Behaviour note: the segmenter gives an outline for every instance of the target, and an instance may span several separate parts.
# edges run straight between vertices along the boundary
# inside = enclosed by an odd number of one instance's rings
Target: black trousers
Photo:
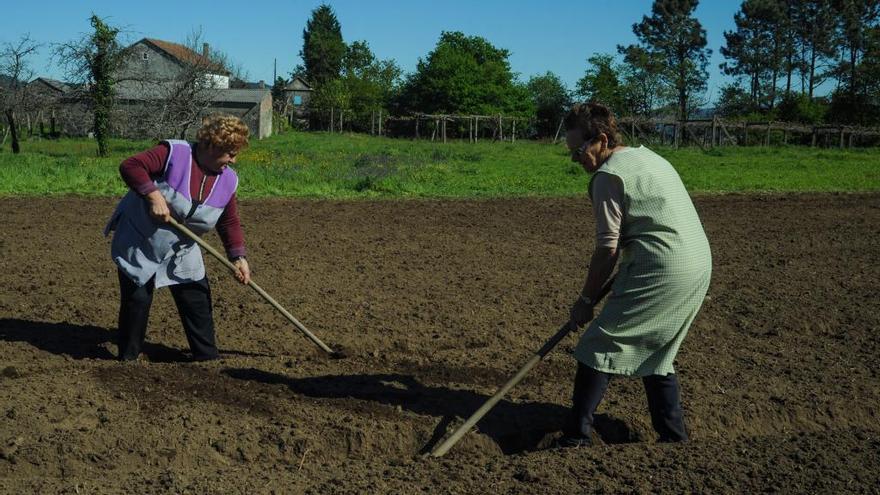
[[[215,339],[210,288],[207,277],[199,281],[169,286],[176,304],[194,360],[207,360],[219,358]],[[120,360],[134,360],[139,356],[145,339],[148,320],[154,292],[154,278],[141,288],[119,269],[118,274],[120,286],[120,297],[118,345]]]
[[[683,412],[681,408],[679,383],[675,374],[667,375],[651,375],[642,378],[646,393],[653,427],[658,434],[660,442],[676,442],[687,441],[688,437],[684,423]],[[604,394],[613,375],[595,370],[579,362],[575,380],[571,415],[565,432],[567,436],[578,438],[590,438],[594,414]]]

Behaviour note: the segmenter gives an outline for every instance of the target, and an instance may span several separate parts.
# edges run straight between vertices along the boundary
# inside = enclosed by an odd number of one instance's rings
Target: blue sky
[[[616,45],[636,42],[631,26],[650,12],[651,0],[558,0],[554,2],[517,0],[447,0],[441,3],[424,0],[327,1],[337,13],[345,41],[366,40],[379,58],[394,58],[405,71],[414,71],[418,59],[433,49],[442,31],[457,31],[485,37],[496,46],[509,49],[512,68],[525,80],[532,75],[553,71],[572,89],[587,67],[586,59],[594,53],[615,53]],[[287,75],[300,60],[298,56],[302,43],[302,31],[311,11],[323,2],[319,0],[240,2],[214,1],[176,1],[154,0],[150,2],[25,0],[11,1],[0,12],[0,42],[14,42],[24,33],[45,44],[32,65],[37,74],[61,79],[63,75],[50,59],[50,45],[76,38],[90,29],[88,18],[93,12],[125,30],[124,38],[132,42],[146,36],[180,43],[196,28],[200,27],[207,42],[226,53],[248,73],[249,79],[271,81],[276,57],[279,75]],[[730,80],[721,75],[717,65],[724,60],[718,52],[723,42],[723,31],[734,29],[733,17],[741,2],[737,0],[703,0],[695,13],[706,30],[711,50],[709,92],[715,95],[719,86]]]

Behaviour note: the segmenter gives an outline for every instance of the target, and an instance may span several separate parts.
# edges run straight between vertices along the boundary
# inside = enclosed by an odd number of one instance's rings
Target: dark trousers
[[[219,358],[219,354],[215,342],[215,337],[210,288],[206,277],[199,281],[169,286],[176,304],[194,360],[206,360]],[[154,292],[154,279],[150,280],[144,287],[139,287],[120,270],[118,270],[121,300],[118,321],[119,331],[118,338],[119,360],[134,360],[139,356],[145,339],[148,320]]]
[[[651,375],[642,378],[647,396],[653,427],[660,437],[660,442],[680,442],[688,439],[681,407],[679,383],[675,374],[667,375]],[[613,375],[595,370],[579,362],[575,380],[571,416],[565,432],[567,436],[578,438],[590,438],[593,424],[593,417]]]

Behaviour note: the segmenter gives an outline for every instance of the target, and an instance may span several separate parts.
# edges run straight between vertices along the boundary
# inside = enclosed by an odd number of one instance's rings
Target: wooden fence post
[[[711,147],[715,148],[716,144],[717,121],[717,117],[713,116],[711,131]]]
[[[771,124],[773,123],[768,121],[767,127],[766,138],[766,145],[764,146],[768,147],[770,146],[771,136]]]
[[[813,126],[812,130],[812,134],[811,147],[815,148],[817,143],[817,130],[816,126]]]
[[[514,143],[516,138],[516,120],[514,119],[512,123],[512,129],[511,138],[511,142]]]
[[[442,121],[442,137],[443,143],[447,143],[447,120],[445,116],[444,117]]]
[[[419,126],[420,118],[417,114],[415,121],[415,138],[417,141],[420,137],[419,130]]]
[[[844,148],[844,132],[845,132],[843,127],[840,128],[839,139],[839,148],[842,149]]]
[[[564,122],[564,118],[565,117],[561,118],[555,135],[553,140],[553,144],[556,144],[557,141]]]

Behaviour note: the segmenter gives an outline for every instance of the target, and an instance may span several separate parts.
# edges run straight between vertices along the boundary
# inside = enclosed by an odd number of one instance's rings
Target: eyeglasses
[[[595,137],[586,141],[573,152],[574,156],[579,158],[580,157],[584,154],[589,147],[596,138]]]

